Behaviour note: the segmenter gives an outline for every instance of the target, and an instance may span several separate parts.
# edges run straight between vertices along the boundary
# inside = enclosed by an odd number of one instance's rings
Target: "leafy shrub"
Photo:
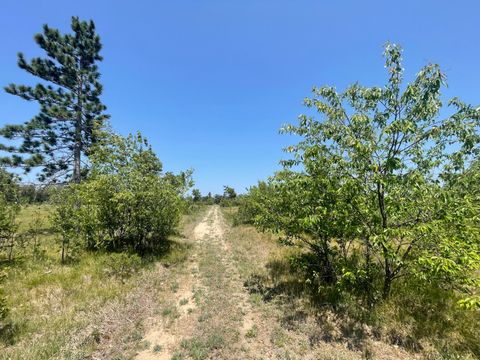
[[[11,259],[14,245],[15,245],[15,236],[17,228],[16,217],[20,209],[16,203],[11,203],[7,202],[5,194],[0,194],[0,253],[4,251],[9,259]]]
[[[140,267],[141,263],[141,259],[138,255],[134,254],[122,253],[112,253],[106,258],[104,262],[106,275],[119,278],[124,282],[128,278],[134,274]]]
[[[282,132],[301,136],[301,142],[286,149],[293,157],[283,162],[285,168],[268,181],[252,188],[240,211],[241,216],[263,229],[277,232],[283,236],[286,244],[306,246],[316,257],[319,271],[318,277],[322,282],[363,296],[368,305],[389,297],[396,281],[405,277],[419,279],[427,285],[436,284],[448,291],[452,290],[469,295],[478,291],[478,272],[480,264],[480,234],[478,224],[480,209],[478,153],[480,142],[480,111],[454,97],[448,104],[455,108],[452,115],[441,119],[441,90],[446,78],[437,65],[426,65],[412,83],[402,86],[403,72],[400,47],[388,43],[385,52],[388,81],[384,87],[364,87],[354,84],[341,93],[328,86],[313,89],[313,97],[305,99],[305,104],[319,113],[320,119],[305,115],[300,116],[298,125],[287,125]]]
[[[11,203],[18,202],[19,195],[19,191],[18,178],[12,174],[6,171],[4,168],[0,167],[0,193],[6,202]]]
[[[239,203],[238,211],[236,215],[234,223],[237,224],[254,224],[255,222],[261,214],[267,214],[265,207],[269,199],[271,200],[274,194],[271,184],[263,181],[260,181],[257,186],[250,187],[247,195],[242,197]],[[256,223],[261,226],[260,222]]]
[[[18,329],[18,327],[12,321],[9,317],[9,310],[5,296],[4,296],[2,284],[6,275],[5,271],[0,270],[0,343],[4,343],[8,345],[13,343],[14,338]]]
[[[160,246],[167,236],[173,233],[178,223],[182,205],[181,195],[187,186],[189,174],[183,173],[179,176],[169,175],[161,176],[162,165],[144,138],[140,135],[123,138],[117,135],[111,135],[103,146],[98,148],[92,158],[92,170],[89,178],[80,185],[70,185],[57,197],[57,207],[54,217],[54,221],[65,239],[80,237],[81,243],[88,249],[124,250],[129,249],[139,252],[152,250]]]
[[[79,237],[82,223],[81,220],[82,218],[80,214],[80,199],[78,195],[78,186],[72,185],[57,193],[55,200],[56,205],[55,210],[52,216],[52,221],[53,227],[60,236],[61,246],[61,259],[64,263],[68,257],[72,258],[74,251],[68,251],[77,249],[80,243],[80,239]]]
[[[2,284],[4,280],[5,276],[5,275],[4,271],[0,272],[0,331],[2,330],[3,324],[9,312],[7,307],[6,300],[3,293],[3,288]]]

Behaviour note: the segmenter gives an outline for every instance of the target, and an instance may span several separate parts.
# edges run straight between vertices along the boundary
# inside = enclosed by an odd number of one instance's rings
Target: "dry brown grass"
[[[117,355],[125,356],[135,354],[143,335],[144,320],[159,308],[161,302],[160,291],[166,287],[164,283],[173,270],[182,266],[188,255],[188,243],[182,235],[172,239],[169,251],[160,256],[144,259],[140,268],[126,278],[113,276],[107,268],[114,255],[103,253],[81,253],[75,262],[62,266],[59,261],[59,249],[53,235],[48,230],[48,208],[28,208],[20,215],[21,229],[27,229],[34,213],[40,212],[44,218],[46,229],[40,237],[41,258],[34,260],[30,253],[17,252],[15,262],[7,268],[6,293],[10,310],[10,319],[15,327],[13,344],[6,343],[0,344],[0,359],[80,359],[94,355],[99,358],[111,358]],[[184,217],[181,228],[185,234],[190,232],[201,213]],[[30,248],[20,250],[28,252]]]

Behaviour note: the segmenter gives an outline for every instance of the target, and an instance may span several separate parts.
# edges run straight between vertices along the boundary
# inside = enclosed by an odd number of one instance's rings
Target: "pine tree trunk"
[[[77,93],[77,110],[76,108],[77,113],[75,125],[75,133],[74,156],[73,182],[79,184],[81,181],[81,164],[82,142],[82,88],[83,84],[81,78],[79,84],[79,89]]]
[[[74,183],[78,183],[77,184],[81,182],[81,162],[80,164],[81,158],[81,145],[77,143],[77,139],[76,142],[74,150],[74,166],[73,179]]]

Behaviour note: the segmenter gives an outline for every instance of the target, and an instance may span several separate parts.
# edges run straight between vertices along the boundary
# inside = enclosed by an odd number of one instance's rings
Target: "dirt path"
[[[165,316],[170,311],[163,311],[162,315],[148,320],[149,328],[143,340],[154,347],[148,347],[137,355],[137,359],[163,359],[167,360],[171,359],[185,334],[190,333],[198,317],[197,304],[195,301],[195,294],[199,290],[198,267],[198,252],[209,233],[212,232],[210,219],[216,211],[212,208],[194,229],[193,232],[194,248],[185,271],[182,271],[176,280],[176,285],[172,289],[172,295],[173,317]]]
[[[163,297],[159,311],[144,323],[143,350],[137,353],[137,359],[187,360],[222,359],[228,360],[241,359],[361,359],[365,355],[346,341],[323,341],[330,335],[324,332],[326,324],[320,325],[318,318],[308,315],[302,303],[295,300],[278,297],[271,301],[264,301],[259,294],[250,294],[244,286],[245,281],[253,274],[265,272],[272,254],[279,249],[277,244],[249,227],[229,227],[219,206],[211,206],[190,234],[191,248],[188,262],[169,275],[170,288],[163,290]],[[376,358],[390,359],[408,358],[407,354],[380,349],[387,354]]]
[[[231,245],[227,240],[229,229],[219,207],[215,206],[209,209],[205,216],[193,230],[194,247],[187,266],[177,277],[178,288],[171,295],[169,302],[174,316],[165,316],[165,311],[157,316],[148,320],[148,327],[144,340],[149,346],[137,354],[137,359],[182,359],[188,356],[195,359],[214,358],[237,359],[244,358],[248,345],[244,338],[254,325],[254,317],[249,301],[249,296],[243,286],[243,281],[236,267]]]

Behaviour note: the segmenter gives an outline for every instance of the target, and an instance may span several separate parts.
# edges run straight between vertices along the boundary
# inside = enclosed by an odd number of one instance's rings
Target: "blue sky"
[[[222,193],[223,184],[233,186],[240,192],[279,169],[278,161],[284,156],[281,149],[295,140],[277,133],[282,124],[294,121],[303,110],[302,99],[309,94],[313,85],[335,85],[339,90],[356,81],[369,85],[383,85],[386,76],[383,67],[382,46],[387,40],[403,45],[407,79],[411,79],[421,66],[429,62],[439,63],[447,74],[449,85],[445,97],[457,96],[476,105],[480,103],[480,29],[479,25],[480,5],[479,1],[417,1],[225,0],[125,1],[121,0],[45,1],[2,0],[0,6],[0,86],[11,82],[33,84],[36,80],[16,67],[16,53],[21,50],[28,58],[42,54],[32,39],[44,23],[67,31],[72,15],[94,20],[104,45],[101,69],[105,91],[102,99],[108,107],[114,129],[124,135],[139,130],[148,137],[167,170],[177,171],[193,167],[196,186],[203,192]],[[0,91],[0,124],[24,122],[36,113],[36,106]]]

